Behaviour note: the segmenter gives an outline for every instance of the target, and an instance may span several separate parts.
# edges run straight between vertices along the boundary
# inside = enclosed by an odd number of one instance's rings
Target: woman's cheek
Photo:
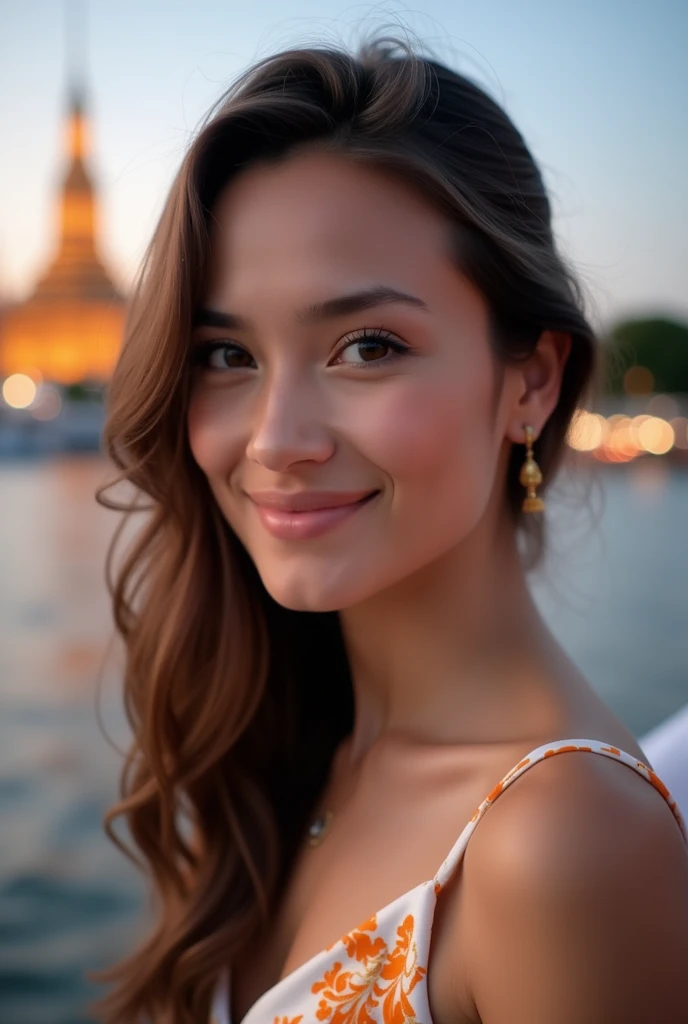
[[[426,382],[409,381],[407,386],[392,388],[376,397],[369,407],[362,406],[354,420],[357,430],[357,448],[373,463],[394,480],[426,479],[445,474],[457,460],[462,461],[461,452],[468,453],[476,441],[480,428],[473,416],[473,404],[480,404],[455,385],[440,384],[434,379]]]
[[[490,448],[492,431],[488,418],[489,402],[475,376],[464,386],[457,386],[456,378],[442,382],[434,380],[421,388],[418,384],[387,398],[369,433],[368,457],[390,478],[392,487],[392,529],[388,539],[394,551],[403,537],[403,561],[413,565],[436,557],[471,533],[485,512],[493,483]]]
[[[201,469],[210,477],[226,476],[232,461],[232,449],[238,446],[234,436],[235,432],[229,417],[226,400],[222,402],[219,390],[215,394],[209,389],[199,389],[191,396],[187,416],[187,424],[189,444],[193,457]]]

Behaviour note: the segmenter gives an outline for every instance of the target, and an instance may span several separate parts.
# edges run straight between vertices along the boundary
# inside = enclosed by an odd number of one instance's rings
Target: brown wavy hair
[[[146,1021],[194,1024],[207,1019],[217,973],[270,917],[324,783],[336,747],[353,728],[353,688],[337,612],[301,613],[279,606],[268,594],[249,555],[225,521],[190,450],[186,430],[192,318],[203,297],[209,258],[209,218],[219,192],[238,171],[259,159],[278,160],[304,146],[320,147],[393,172],[443,212],[454,231],[455,267],[480,289],[489,309],[496,367],[529,357],[544,329],[568,332],[573,340],[557,403],[534,447],[546,488],[561,463],[569,422],[595,377],[597,342],[585,315],[582,288],[558,251],[552,232],[550,203],[539,171],[522,137],[503,109],[479,85],[392,36],[363,43],[355,54],[332,47],[293,48],[261,60],[240,76],[207,115],[182,161],[135,284],[118,361],[108,388],[104,446],[118,473],[95,493],[99,503],[124,513],[108,553],[106,572],[116,628],[125,644],[125,706],[134,735],[122,775],[121,800],[105,817],[106,832],[147,870],[158,918],[152,931],[130,957],[97,977],[115,984],[95,1009],[105,1024]],[[513,446],[508,467],[507,497],[515,528],[530,541],[530,566],[543,555],[543,518],[521,513],[523,446]],[[113,550],[145,498],[147,517],[116,572]],[[130,502],[116,501],[104,492],[126,480],[134,489]],[[136,853],[116,835],[112,822],[122,815]]]

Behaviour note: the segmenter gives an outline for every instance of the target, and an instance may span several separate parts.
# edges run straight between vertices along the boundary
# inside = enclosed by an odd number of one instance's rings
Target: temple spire
[[[69,128],[67,151],[68,159],[74,162],[88,157],[88,141],[85,130],[86,124],[86,105],[87,19],[88,6],[85,0],[65,0],[64,9],[65,48],[68,85],[67,89]]]
[[[66,152],[67,158],[70,163],[82,162],[88,158],[88,148],[85,91],[84,85],[73,80],[69,89],[68,102],[68,128]]]
[[[57,235],[55,257],[37,284],[37,295],[55,294],[79,296],[83,299],[114,296],[118,293],[102,264],[98,252],[98,209],[97,196],[89,163],[91,150],[89,107],[83,69],[85,65],[85,27],[86,5],[78,0],[68,0],[65,4],[65,27],[67,58],[67,79],[63,153],[63,168],[57,200]]]
[[[100,259],[97,243],[98,197],[91,176],[90,112],[85,72],[85,4],[71,0],[65,6],[66,76],[63,144],[59,155],[58,186],[56,198],[57,230],[55,252],[32,295],[3,315],[2,347],[0,351],[0,374],[39,371],[45,380],[71,383],[87,380],[106,380],[110,374],[120,346],[124,317],[124,301]]]

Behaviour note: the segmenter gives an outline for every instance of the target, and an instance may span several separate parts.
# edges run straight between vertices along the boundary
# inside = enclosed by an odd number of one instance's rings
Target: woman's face
[[[390,587],[466,542],[483,518],[501,474],[514,387],[507,367],[495,402],[495,362],[489,347],[487,308],[481,296],[450,263],[447,222],[423,198],[390,175],[330,153],[310,152],[293,155],[279,164],[250,167],[228,184],[214,208],[210,273],[193,344],[196,358],[188,419],[189,443],[225,518],[251,556],[267,590],[278,603],[295,610],[327,611],[347,608]],[[333,513],[281,513],[277,536],[251,496],[272,490],[285,500],[317,490],[375,496],[320,532],[314,530]]]

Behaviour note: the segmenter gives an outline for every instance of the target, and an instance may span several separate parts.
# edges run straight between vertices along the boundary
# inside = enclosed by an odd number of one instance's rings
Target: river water
[[[101,991],[84,979],[84,971],[102,968],[128,952],[145,921],[142,885],[135,870],[102,834],[102,814],[116,797],[119,768],[127,734],[120,703],[121,650],[112,641],[110,607],[103,580],[104,554],[117,516],[94,503],[93,492],[109,471],[101,457],[83,455],[52,460],[0,463],[0,915],[0,1024],[84,1024],[91,1020],[84,1006]],[[668,469],[661,459],[647,458],[626,465],[601,468],[592,494],[586,500],[583,476],[567,473],[547,499],[551,536],[548,562],[531,580],[535,596],[556,635],[615,713],[640,737],[688,701],[686,581],[688,577],[688,473]]]

